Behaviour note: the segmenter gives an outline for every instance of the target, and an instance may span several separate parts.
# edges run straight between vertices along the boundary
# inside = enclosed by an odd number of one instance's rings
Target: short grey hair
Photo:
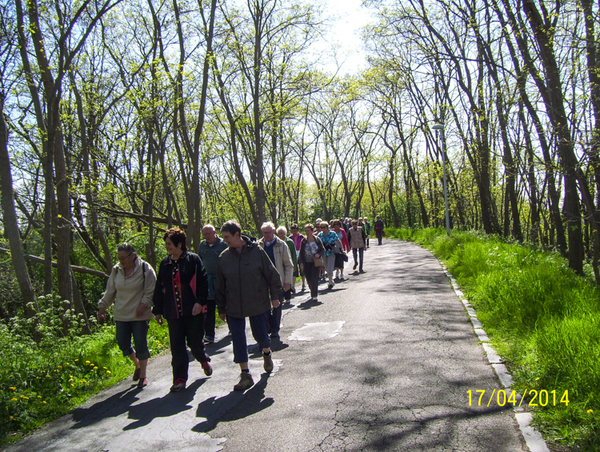
[[[276,231],[278,235],[281,232],[283,232],[284,235],[287,235],[287,228],[286,230],[285,226],[282,226],[278,227]]]
[[[271,223],[270,221],[268,222],[264,222],[261,227],[261,231],[265,228],[269,227],[270,228],[274,231],[276,230],[275,226],[272,221]]]

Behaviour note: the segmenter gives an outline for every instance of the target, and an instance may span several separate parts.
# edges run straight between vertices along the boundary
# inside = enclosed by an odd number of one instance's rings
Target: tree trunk
[[[8,133],[6,124],[4,118],[4,100],[0,98],[0,195],[2,199],[2,211],[4,227],[4,235],[8,239],[10,246],[12,265],[20,288],[27,317],[32,317],[34,312],[38,310],[37,302],[25,262],[19,231],[19,227],[14,204],[13,193],[13,184],[12,180],[10,159],[8,149]]]

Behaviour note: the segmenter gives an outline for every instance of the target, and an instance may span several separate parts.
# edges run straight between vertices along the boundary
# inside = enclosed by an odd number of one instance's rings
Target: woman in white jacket
[[[138,388],[143,388],[149,383],[146,374],[147,362],[150,356],[147,341],[149,322],[154,316],[152,312],[152,299],[156,282],[156,276],[153,268],[139,257],[131,244],[123,243],[117,247],[119,263],[112,268],[104,295],[98,303],[99,310],[98,315],[99,320],[105,319],[107,310],[114,302],[114,317],[116,325],[116,337],[118,345],[124,355],[132,360],[136,367],[133,377],[133,381],[138,381]],[[131,338],[133,334],[135,351],[131,344]]]

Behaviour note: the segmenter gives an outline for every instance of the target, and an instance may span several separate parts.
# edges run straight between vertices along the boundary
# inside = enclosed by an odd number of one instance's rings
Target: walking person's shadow
[[[272,398],[265,398],[265,390],[267,383],[269,374],[263,373],[260,380],[251,388],[245,392],[239,392],[233,391],[223,397],[218,398],[212,397],[200,403],[197,409],[196,417],[205,419],[191,429],[195,432],[208,432],[212,430],[217,426],[219,422],[229,422],[238,420],[249,416],[259,412],[273,405],[274,401]]]
[[[131,407],[129,411],[128,419],[136,420],[125,426],[123,430],[131,430],[148,425],[156,418],[169,417],[192,408],[190,404],[193,400],[197,390],[207,379],[200,379],[195,381],[185,389],[179,392],[166,394],[164,397],[158,397]]]

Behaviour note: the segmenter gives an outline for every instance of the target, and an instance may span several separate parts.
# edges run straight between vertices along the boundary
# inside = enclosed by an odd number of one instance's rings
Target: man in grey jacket
[[[241,226],[234,220],[230,220],[221,227],[222,239],[230,246],[219,256],[215,292],[215,300],[218,307],[220,317],[228,322],[232,337],[234,352],[234,362],[240,364],[241,374],[239,383],[234,386],[234,391],[243,391],[253,386],[254,382],[249,371],[247,345],[245,329],[245,317],[249,318],[253,336],[263,351],[264,369],[270,373],[273,369],[273,364],[269,332],[269,316],[271,308],[277,308],[280,304],[279,298],[282,290],[281,279],[279,274],[266,253],[255,241],[241,234]]]
[[[293,273],[294,267],[287,244],[275,235],[275,225],[271,222],[266,222],[262,225],[261,230],[263,237],[258,242],[259,246],[265,251],[275,266],[280,276],[284,289],[280,296],[280,303],[283,302],[284,292],[289,290],[293,282]],[[278,307],[273,309],[269,318],[270,326],[270,335],[271,339],[279,340],[279,333],[282,315],[282,307],[281,303]]]

